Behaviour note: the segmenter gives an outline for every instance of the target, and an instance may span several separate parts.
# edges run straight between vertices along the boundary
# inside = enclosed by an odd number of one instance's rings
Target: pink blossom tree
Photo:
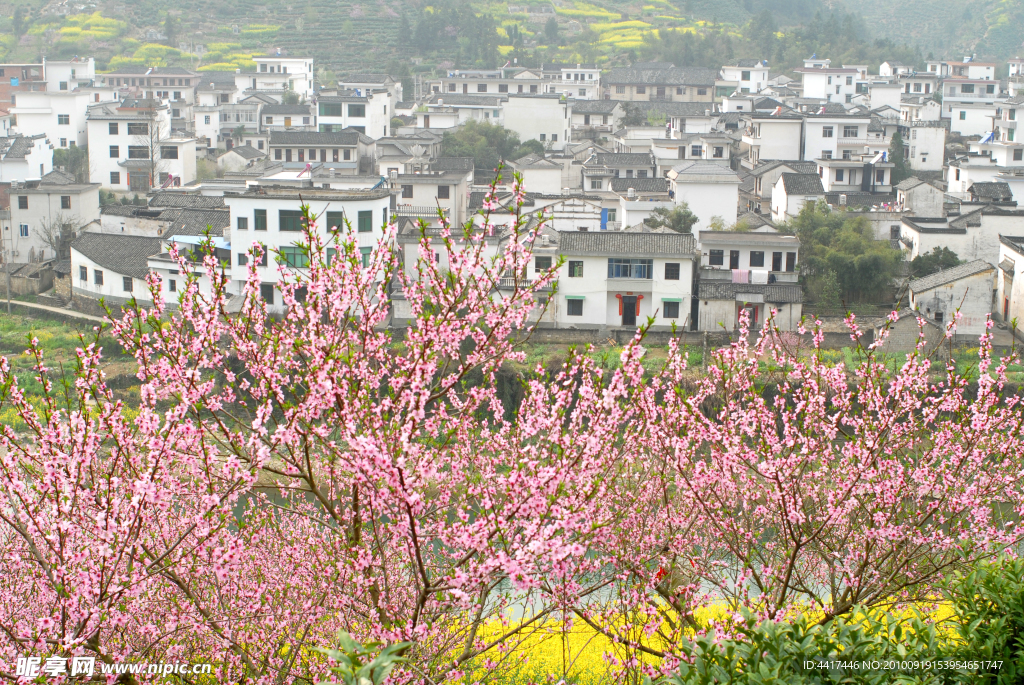
[[[413,643],[392,677],[438,680],[515,666],[519,641],[551,622],[583,621],[618,640],[623,666],[637,667],[637,654],[671,659],[676,638],[698,625],[695,610],[713,600],[775,616],[812,608],[826,620],[860,605],[919,598],[941,574],[1019,541],[1008,515],[1021,512],[1021,410],[1005,390],[1005,364],[990,361],[990,339],[983,339],[976,392],[952,367],[935,383],[931,361],[919,350],[895,374],[869,353],[857,369],[827,366],[818,353],[796,355],[768,324],[754,345],[745,337],[715,355],[704,376],[692,373],[675,343],[653,379],[644,369],[643,330],[622,352],[618,367],[608,371],[574,350],[557,372],[527,375],[519,407],[502,405],[498,376],[523,358],[522,345],[558,269],[526,279],[535,230],[521,213],[509,232],[493,236],[488,222],[421,235],[417,257],[395,252],[393,225],[365,267],[350,226],[330,235],[307,212],[304,268],[278,267],[286,313],[275,318],[259,296],[258,247],[254,247],[239,314],[228,314],[229,285],[212,255],[199,268],[175,253],[187,281],[176,307],[166,307],[154,275],[152,310],[128,306],[109,328],[139,366],[140,406],[127,408],[104,383],[99,346],[83,343],[74,389],[55,389],[40,350],[32,346],[45,396],[30,403],[6,361],[0,362],[0,408],[13,406],[26,422],[23,432],[3,425],[0,518],[0,649],[9,664],[18,656],[89,655],[104,661],[209,661],[218,681],[307,682],[327,677],[329,665],[321,653],[341,630],[360,642]],[[387,327],[397,296],[407,301],[413,323],[398,337]],[[439,249],[448,254],[446,269],[431,257]],[[508,274],[516,275],[512,290],[497,287]]]

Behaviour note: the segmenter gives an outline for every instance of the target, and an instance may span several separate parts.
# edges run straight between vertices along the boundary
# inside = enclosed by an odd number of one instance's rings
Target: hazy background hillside
[[[102,69],[121,64],[169,64],[209,70],[251,69],[251,56],[279,48],[295,53],[311,52],[324,69],[323,78],[350,71],[410,68],[411,73],[451,67],[493,66],[507,59],[528,65],[544,61],[585,61],[611,65],[638,59],[662,59],[684,64],[719,66],[724,58],[768,58],[774,69],[788,69],[813,52],[841,61],[872,64],[893,58],[919,63],[928,56],[957,57],[972,53],[1000,60],[1024,51],[1024,0],[918,0],[896,3],[881,0],[471,0],[178,0],[173,3],[150,0],[18,0],[0,4],[0,49],[6,62],[34,61],[42,57],[96,56]]]

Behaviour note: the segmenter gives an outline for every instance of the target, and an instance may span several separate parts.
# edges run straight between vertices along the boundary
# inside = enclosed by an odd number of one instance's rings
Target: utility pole
[[[9,238],[4,238],[3,243],[3,265],[6,277],[7,305],[7,314],[11,316],[11,283],[10,260],[10,254],[11,250],[8,247],[8,242],[13,240],[13,235]],[[8,226],[6,233],[10,233],[10,230]]]

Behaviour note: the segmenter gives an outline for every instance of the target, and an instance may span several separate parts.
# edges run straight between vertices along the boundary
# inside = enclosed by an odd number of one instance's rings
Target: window
[[[302,212],[299,210],[279,210],[279,231],[297,232],[302,230]]]
[[[264,122],[268,125],[272,125],[273,123],[273,117],[271,116],[266,116],[266,121]]]
[[[832,151],[828,150],[822,151],[821,158],[822,159],[832,159]]]
[[[110,185],[118,185],[121,183],[120,178],[120,172],[110,172]]]
[[[796,254],[795,252],[786,252],[786,266],[785,270],[788,272],[792,272],[795,270]]]
[[[263,150],[264,148],[264,141],[261,139],[257,141],[257,149],[259,150]]]
[[[571,278],[578,278],[583,276],[583,261],[572,260],[568,262],[568,276]]]
[[[79,276],[81,281],[87,281],[87,267],[83,266],[79,266]]]
[[[61,205],[61,209],[71,209],[71,196],[61,196],[60,199]]]
[[[119,146],[114,145],[109,147],[109,158],[119,158]]]
[[[677,87],[676,90],[676,94],[679,95],[684,95],[685,93],[685,88],[681,87]]]
[[[373,228],[372,223],[372,211],[368,210],[358,211],[357,220],[357,230],[361,233],[367,233],[372,232]]]
[[[149,130],[148,123],[127,123],[127,129],[128,135],[148,135]]]
[[[181,92],[179,91],[174,91],[173,94],[173,99],[176,100],[181,100]]]
[[[842,159],[847,160],[851,160],[852,158],[852,151],[850,150],[843,150],[842,153]]]
[[[402,185],[402,199],[409,199],[413,198],[413,185]]]
[[[853,85],[853,77],[851,76],[847,76],[846,79],[846,85],[848,86]]]
[[[338,117],[342,116],[342,108],[341,104],[323,103],[319,103],[319,112],[320,116],[333,116]]]
[[[254,231],[267,231],[267,211],[264,209],[256,209],[254,212]]]
[[[724,250],[716,250],[712,249],[709,253],[709,265],[714,266],[722,266],[724,263]]]
[[[508,91],[508,85],[506,84],[499,84],[498,87],[498,92],[501,93],[507,93]]]
[[[273,284],[260,284],[260,295],[264,302],[268,304],[274,304],[274,288]]]
[[[551,141],[553,142],[557,142],[558,140],[558,134],[552,134],[551,137]]]
[[[237,217],[237,230],[248,230],[248,217]]]
[[[567,316],[583,316],[583,299],[577,298],[567,299]]]
[[[483,83],[479,83],[478,85],[477,83],[477,92],[480,93],[486,93],[487,91],[487,84]]]
[[[300,149],[296,152],[298,152],[298,161],[301,162],[305,161],[305,158],[304,153],[305,153],[304,149]]]
[[[1024,149],[1018,148],[1013,150],[1013,161],[1020,161],[1024,160]]]
[[[539,140],[543,142],[546,140],[546,134],[542,133],[539,136]]]
[[[237,256],[237,264],[240,266],[246,266],[248,263],[248,255],[244,253],[239,253]]]
[[[103,270],[94,269],[94,285],[103,285]]]
[[[679,302],[671,301],[663,301],[663,317],[669,319],[677,319],[679,316]]]
[[[29,205],[28,204],[28,196],[18,196],[18,209],[28,209]]]
[[[349,117],[353,117],[362,118],[366,116],[365,111],[365,105],[361,104],[349,104],[348,109],[348,113]]]
[[[360,250],[361,260],[361,264],[363,268],[369,267],[372,254],[373,248],[369,247],[361,247]]]
[[[834,129],[833,126],[824,126],[822,129],[822,138],[832,138]]]
[[[995,88],[994,84],[989,84],[991,85],[986,85],[986,94],[994,94],[995,92]]]
[[[741,81],[750,81],[750,71],[741,71]]]
[[[207,126],[208,125],[211,123],[211,119],[210,115],[205,115],[204,118],[204,122]]]
[[[707,95],[707,89],[705,88],[698,88],[696,93],[700,96],[705,95]]]
[[[859,126],[844,126],[843,133],[843,138],[854,138],[858,137]]]
[[[178,159],[178,148],[175,146],[161,146],[161,159]]]
[[[70,125],[70,116],[67,114],[58,114],[57,121],[58,125]]]
[[[615,90],[616,94],[624,94],[625,92],[625,86],[621,85],[616,85]]]
[[[724,148],[721,146],[717,146],[713,148],[713,158],[723,158],[724,154]]]
[[[593,190],[601,190],[603,185],[602,179],[591,179],[590,184],[590,188]]]
[[[123,290],[126,292],[131,292],[133,289],[133,278],[125,276],[122,280],[123,280]]]
[[[280,148],[278,148],[274,150],[274,154],[275,160],[281,160],[282,158],[282,152]]]
[[[119,130],[118,127],[118,123],[114,122],[108,123],[108,135],[118,135]],[[206,122],[209,123],[209,121]]]
[[[29,228],[28,224],[19,224],[19,233],[20,237],[28,237],[29,233]]]
[[[351,159],[351,152],[353,152],[349,149],[345,149],[344,148],[342,157],[344,161],[350,161]]]
[[[450,199],[450,187],[446,185],[442,186],[437,186],[437,199]]]
[[[835,175],[837,182],[841,182],[845,181],[845,169],[837,169]]]
[[[326,227],[328,232],[332,232],[340,228],[344,227],[344,211],[328,211],[326,214]]]
[[[772,252],[772,264],[771,271],[782,271],[782,264],[783,252]]]
[[[974,94],[975,90],[974,84],[961,84],[961,94]]]
[[[702,152],[702,145],[691,145],[691,157],[700,157]]]
[[[764,267],[764,251],[750,251],[749,263],[750,267]]]
[[[960,111],[959,114],[959,120],[966,120],[966,111]]]
[[[168,288],[169,292],[176,292],[176,280],[172,279],[171,278],[168,282]]]
[[[636,89],[636,93],[639,94],[646,94],[646,90],[644,86],[637,86]]]
[[[291,162],[292,160],[292,149],[289,148],[285,150],[285,161],[287,162]]]
[[[285,264],[290,267],[299,268],[308,267],[308,256],[301,247],[294,246],[282,246],[280,252]]]
[[[128,146],[128,159],[149,159],[148,149],[146,146]]]
[[[620,278],[651,279],[653,276],[653,259],[608,258],[608,278]]]
[[[664,276],[665,280],[680,280],[680,263],[666,263]]]
[[[310,123],[310,117],[306,116],[304,116],[302,121],[303,125],[309,125]]]
[[[549,256],[537,256],[534,258],[535,264],[535,273],[541,273],[550,270],[552,265],[552,258]]]

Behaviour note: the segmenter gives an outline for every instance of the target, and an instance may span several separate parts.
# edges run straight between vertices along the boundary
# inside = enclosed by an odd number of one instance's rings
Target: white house
[[[948,120],[914,120],[899,122],[898,128],[904,144],[904,154],[912,169],[924,171],[939,171],[943,169],[944,163],[946,134],[948,127]]]
[[[561,67],[561,82],[557,84],[558,91],[567,98],[573,98],[581,100],[598,100],[601,96],[601,69],[594,64],[577,64],[575,66],[569,65]]]
[[[868,127],[871,123],[870,115],[863,114],[848,114],[832,111],[827,106],[824,112],[807,116],[804,128],[804,160],[837,159],[851,159],[863,153],[868,143]]]
[[[47,83],[47,91],[72,91],[81,86],[90,86],[96,77],[95,64],[95,59],[91,57],[87,58],[80,58],[76,57],[70,60],[54,60],[43,57],[42,61],[44,77]]]
[[[564,261],[559,273],[557,300],[551,304],[558,327],[592,328],[624,327],[631,330],[653,316],[655,329],[667,330],[675,325],[682,330],[689,330],[695,246],[693,235],[670,232],[596,231],[559,233],[558,253]],[[550,258],[538,268],[552,265]]]
[[[569,133],[571,129],[572,111],[572,100],[563,100],[558,94],[541,94],[537,95],[517,94],[509,94],[507,100],[504,104],[502,117],[504,127],[517,133],[521,141],[530,140],[538,140],[549,150],[562,151],[569,141]]]
[[[708,227],[713,219],[718,218],[727,226],[735,224],[738,213],[738,191],[741,180],[738,175],[727,166],[711,161],[684,161],[668,172],[672,193],[676,203],[687,203],[691,211],[700,219],[693,229],[698,230]]]
[[[82,227],[100,218],[98,184],[78,184],[70,174],[55,170],[36,180],[12,183],[10,191],[10,231],[13,235],[10,246],[14,251],[15,261],[33,261],[58,258]]]
[[[772,221],[776,223],[786,222],[796,217],[807,203],[813,204],[824,198],[825,191],[822,185],[821,179],[817,174],[801,173],[782,173],[773,188],[771,198],[771,209]]]
[[[375,138],[388,137],[390,129],[390,120],[395,112],[389,108],[391,99],[387,91],[379,91],[357,95],[355,91],[347,91],[336,96],[320,95],[317,100],[317,123],[319,132],[337,132],[349,127]]]
[[[789,112],[769,113],[751,112],[740,117],[741,138],[740,143],[740,151],[745,153],[744,167],[751,168],[762,162],[777,160],[800,160],[803,141],[804,118],[796,113]]]
[[[986,331],[986,321],[992,310],[994,281],[997,271],[996,267],[984,260],[973,260],[909,282],[909,306],[919,312],[920,316],[942,325],[954,319],[955,312],[959,311],[961,317],[957,325],[956,334],[977,337]]]
[[[244,168],[250,165],[253,161],[265,158],[267,156],[265,152],[244,144],[243,146],[236,146],[228,150],[217,158],[217,164],[219,168],[229,171],[236,171]]]
[[[277,266],[274,257],[280,255],[292,268],[302,268],[306,263],[297,245],[303,238],[300,203],[307,203],[314,215],[321,216],[321,229],[327,237],[332,227],[350,225],[357,235],[359,248],[364,264],[369,264],[372,255],[383,236],[383,227],[391,217],[390,190],[386,188],[367,190],[337,190],[307,187],[302,188],[267,185],[254,185],[240,193],[224,193],[224,203],[230,209],[231,227],[223,233],[231,251],[230,275],[232,292],[239,294],[247,278],[248,254],[254,243],[264,246],[271,255],[260,264],[261,294],[273,311],[284,311],[280,292],[275,286],[278,280]]]
[[[740,93],[750,93],[755,94],[768,85],[769,73],[768,65],[766,60],[741,59],[722,66],[720,73],[720,79],[736,85],[736,90]]]
[[[240,91],[269,91],[275,93],[290,91],[297,93],[301,100],[309,100],[314,92],[314,61],[312,57],[291,57],[276,55],[278,56],[261,56],[253,58],[257,65],[256,73],[248,72],[236,74],[236,83]]]
[[[1023,334],[1019,331],[1024,330],[1024,236],[999,235],[1000,244],[998,260],[999,271],[996,275],[996,296],[995,319],[1008,323],[1014,320],[1018,321],[1018,338]]]
[[[160,252],[162,242],[159,238],[91,232],[84,232],[71,244],[71,281],[73,295],[95,300],[102,298],[111,305],[122,305],[134,299],[141,303],[147,303],[152,301],[145,279],[149,272],[148,258]]]
[[[45,134],[38,134],[33,136],[23,136],[19,135],[0,137],[0,182],[25,181],[31,179],[39,179],[52,170],[52,152],[53,146]]]
[[[783,330],[797,330],[802,314],[803,293],[798,281],[797,269],[800,243],[796,237],[771,231],[732,232],[727,231],[704,231],[700,237],[700,267],[697,291],[697,330],[708,331],[736,330],[741,315],[745,310],[751,327],[759,326],[776,309],[775,323]]]
[[[856,91],[855,81],[861,73],[855,68],[833,68],[829,67],[815,68],[796,68],[794,72],[800,75],[803,89],[801,97],[823,100],[830,102],[842,104],[851,103]]]
[[[15,116],[17,122],[15,130],[27,136],[45,134],[53,143],[55,147],[66,148],[73,146],[83,146],[88,144],[86,120],[87,109],[93,98],[88,92],[76,91],[47,91],[18,93],[17,105],[11,108],[11,114]]]
[[[1019,230],[1024,220],[1024,210],[991,205],[984,205],[972,210],[967,207],[961,207],[961,214],[942,217],[902,217],[901,240],[908,249],[908,260],[929,253],[937,247],[947,247],[962,260],[981,260],[991,263],[998,263],[1000,247],[999,235],[1010,235]]]
[[[544,157],[534,154],[530,154],[507,164],[513,172],[521,174],[523,179],[523,187],[525,191],[535,193],[556,194],[561,191],[562,165]]]
[[[901,210],[908,211],[919,217],[942,217],[945,192],[931,182],[927,182],[916,177],[912,176],[900,182],[895,188],[897,195],[897,207]]]

